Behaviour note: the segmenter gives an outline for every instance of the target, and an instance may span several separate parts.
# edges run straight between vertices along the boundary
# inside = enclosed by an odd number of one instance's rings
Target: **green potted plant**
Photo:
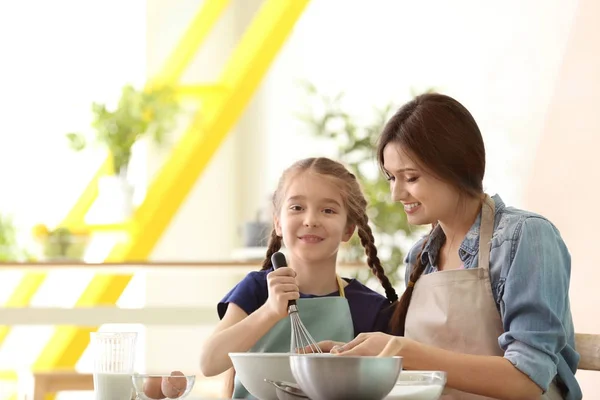
[[[11,218],[8,216],[0,214],[0,262],[15,261],[18,257],[17,251],[16,234],[16,229]]]
[[[0,262],[18,262],[31,259],[30,254],[22,248],[19,244],[17,236],[17,228],[11,216],[0,214]]]
[[[106,197],[112,201],[113,207],[116,199],[121,205],[124,218],[132,212],[132,206],[133,188],[125,177],[132,154],[132,148],[138,140],[147,137],[159,144],[163,143],[167,134],[174,129],[177,115],[180,109],[174,88],[168,87],[163,87],[146,90],[139,90],[128,84],[123,88],[117,107],[111,110],[107,105],[94,102],[92,105],[94,137],[92,140],[82,133],[71,132],[66,135],[71,148],[77,151],[83,150],[93,141],[106,148],[111,158],[113,170],[113,174],[102,178],[99,183],[99,196],[106,192]]]
[[[420,233],[419,229],[409,225],[402,207],[391,201],[389,184],[382,176],[377,166],[375,154],[376,141],[386,122],[395,108],[392,102],[376,110],[372,122],[362,124],[358,122],[358,118],[345,110],[342,102],[344,94],[329,96],[319,93],[315,86],[304,82],[303,87],[308,95],[311,103],[308,112],[302,114],[298,117],[308,124],[313,135],[320,138],[336,141],[338,148],[336,158],[349,167],[360,183],[368,202],[368,214],[382,263],[387,275],[395,286],[403,286],[403,272],[405,252],[400,243],[411,243],[414,235]],[[349,262],[363,261],[365,257],[363,248],[358,237],[354,235],[350,242],[343,247],[342,260]],[[366,269],[359,272],[356,277],[364,282],[368,280],[369,273]]]
[[[44,224],[39,224],[34,226],[32,232],[33,236],[40,245],[41,249],[40,254],[46,260],[50,260],[55,261],[59,260],[64,261],[83,261],[90,238],[91,232],[84,228],[77,230],[61,227],[50,229]]]

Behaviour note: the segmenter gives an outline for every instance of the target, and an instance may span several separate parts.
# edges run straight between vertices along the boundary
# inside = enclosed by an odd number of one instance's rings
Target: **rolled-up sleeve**
[[[556,228],[546,219],[535,217],[529,217],[523,222],[518,240],[514,241],[511,252],[514,256],[505,280],[501,306],[505,334],[500,335],[499,344],[505,352],[504,357],[514,364],[516,368],[528,376],[546,392],[556,374],[560,351],[565,347],[567,340],[563,319],[569,303],[567,298],[570,278],[570,255]]]

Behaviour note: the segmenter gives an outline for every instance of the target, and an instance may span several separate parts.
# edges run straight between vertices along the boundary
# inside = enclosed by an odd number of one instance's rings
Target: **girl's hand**
[[[300,297],[299,290],[295,277],[296,275],[295,271],[289,267],[281,267],[271,272],[267,275],[268,293],[268,299],[264,306],[278,319],[284,318],[288,313],[288,302],[291,300],[295,300]]]
[[[360,333],[355,339],[339,348],[332,349],[332,353],[344,356],[381,356],[379,357],[402,355],[402,351],[410,344],[415,342],[409,339],[390,335],[378,332],[372,333]]]

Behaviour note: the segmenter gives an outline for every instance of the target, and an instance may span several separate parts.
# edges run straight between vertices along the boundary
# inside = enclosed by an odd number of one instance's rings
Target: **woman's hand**
[[[372,333],[361,333],[352,341],[340,347],[335,348],[330,352],[344,356],[377,356],[381,357],[396,356],[406,356],[406,350],[410,347],[416,347],[418,343],[410,339],[390,335],[378,332]]]
[[[343,342],[339,342],[328,340],[324,341],[322,341],[317,343],[317,344],[323,353],[328,353],[346,344]],[[308,346],[304,349],[305,353],[314,353],[310,346]]]
[[[362,333],[350,342],[341,346],[332,349],[331,353],[342,355],[354,356],[358,355],[363,356],[378,356],[388,344],[394,341],[397,337],[379,332],[375,332],[373,333]]]
[[[279,319],[284,318],[288,313],[288,302],[291,300],[296,300],[300,298],[299,289],[295,278],[296,274],[295,271],[289,267],[281,267],[271,272],[267,275],[268,293],[268,298],[265,304],[269,311]]]

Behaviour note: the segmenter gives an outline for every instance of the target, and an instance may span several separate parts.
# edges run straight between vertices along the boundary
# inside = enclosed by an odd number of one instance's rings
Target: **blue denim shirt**
[[[570,308],[569,293],[571,262],[569,252],[556,227],[541,215],[505,206],[500,197],[495,195],[495,219],[490,258],[490,270],[492,290],[503,324],[504,332],[498,339],[499,346],[505,351],[504,357],[546,391],[555,377],[565,399],[578,400],[582,398],[582,392],[574,376],[579,360],[579,354],[575,351],[574,330]],[[439,224],[431,234],[419,240],[407,255],[406,283],[422,247],[421,260],[426,266],[424,274],[437,272],[436,256],[446,237]],[[480,219],[479,215],[460,246],[459,256],[466,268],[477,268]]]

